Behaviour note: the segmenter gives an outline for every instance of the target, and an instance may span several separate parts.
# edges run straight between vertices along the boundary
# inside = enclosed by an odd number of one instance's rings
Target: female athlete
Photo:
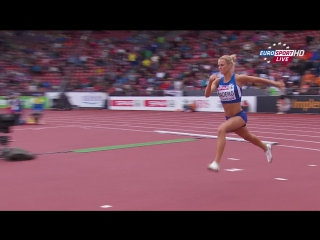
[[[223,122],[218,128],[217,133],[217,150],[215,159],[208,167],[209,170],[219,172],[221,159],[226,143],[226,134],[230,132],[234,132],[245,140],[261,148],[266,154],[268,162],[271,163],[272,159],[271,144],[265,144],[254,135],[249,132],[246,126],[247,120],[247,114],[241,107],[242,86],[247,82],[260,83],[275,86],[279,88],[285,87],[283,82],[277,82],[262,78],[243,75],[233,74],[234,71],[236,55],[225,55],[219,58],[218,63],[219,70],[224,77],[219,78],[214,74],[210,76],[208,84],[205,91],[205,97],[208,98],[216,89],[224,110],[227,121]]]

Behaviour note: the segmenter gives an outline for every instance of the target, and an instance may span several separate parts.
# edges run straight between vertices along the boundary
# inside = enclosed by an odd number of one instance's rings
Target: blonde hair
[[[236,54],[231,54],[233,55],[224,55],[219,58],[219,60],[222,59],[224,59],[227,63],[229,65],[231,64],[232,65],[231,68],[231,72],[233,72],[235,67]]]

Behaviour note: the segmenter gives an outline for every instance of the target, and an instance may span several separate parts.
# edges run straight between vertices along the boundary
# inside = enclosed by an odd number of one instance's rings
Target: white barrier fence
[[[196,110],[202,112],[224,112],[218,96],[212,96],[208,98],[196,96],[192,97],[184,96],[178,97],[180,96],[154,97],[109,97],[108,94],[100,92],[66,92],[66,96],[67,95],[71,104],[83,108],[103,108],[107,99],[108,99],[108,109],[113,110],[148,110],[169,111],[173,111],[182,110],[184,105],[193,102],[196,104]],[[246,101],[248,104],[248,112],[257,112],[257,101],[256,96],[243,96],[241,101]],[[50,103],[52,103],[52,99],[59,98],[59,92],[48,92],[46,95]]]
[[[212,96],[208,98],[202,97],[190,97],[185,96],[181,97],[110,97],[109,100],[108,108],[112,110],[149,110],[172,111],[183,110],[183,105],[188,103],[195,102],[196,106],[196,111],[205,112],[224,112],[218,96]],[[248,112],[256,112],[257,108],[256,103],[256,96],[243,96],[242,99],[243,101],[247,101],[249,107]]]

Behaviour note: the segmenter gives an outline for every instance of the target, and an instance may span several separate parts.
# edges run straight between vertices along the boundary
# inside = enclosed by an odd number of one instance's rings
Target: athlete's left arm
[[[279,88],[281,88],[285,86],[283,82],[284,81],[275,81],[263,78],[250,76],[244,75],[236,75],[236,81],[242,84],[241,85],[241,86],[244,85],[249,82],[254,83],[258,83],[275,86]]]

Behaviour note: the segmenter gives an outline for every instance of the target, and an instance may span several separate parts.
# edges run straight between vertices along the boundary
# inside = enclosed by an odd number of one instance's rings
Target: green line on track
[[[180,138],[182,139],[166,140],[162,141],[146,142],[132,144],[120,145],[109,146],[94,148],[89,148],[74,150],[72,150],[72,152],[81,153],[85,153],[99,151],[114,150],[119,149],[130,148],[139,147],[156,145],[165,144],[176,143],[193,141],[197,139],[193,138]]]

